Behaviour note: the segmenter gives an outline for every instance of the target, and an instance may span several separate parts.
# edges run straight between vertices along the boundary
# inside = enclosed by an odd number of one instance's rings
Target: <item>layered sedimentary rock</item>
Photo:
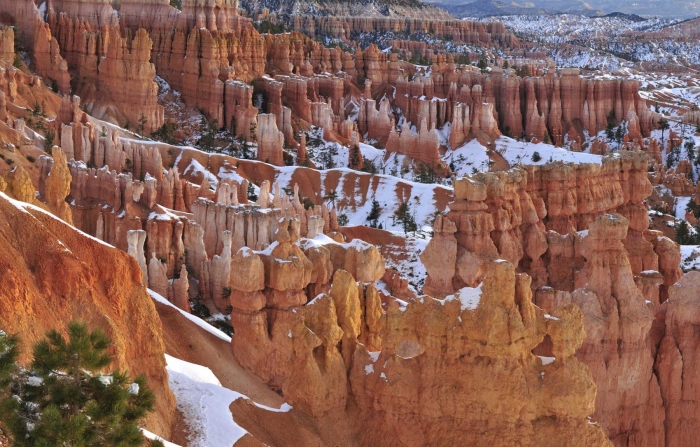
[[[129,372],[133,377],[144,372],[156,397],[156,411],[147,418],[147,427],[165,437],[169,437],[175,413],[175,401],[167,385],[162,328],[151,299],[141,285],[141,272],[137,264],[127,254],[87,237],[49,214],[27,204],[12,200],[0,193],[0,244],[0,267],[3,273],[3,286],[0,294],[3,310],[0,314],[0,323],[5,331],[18,334],[23,343],[30,346],[44,337],[46,331],[53,329],[64,330],[70,321],[82,320],[91,328],[101,327],[112,340],[113,367]],[[31,360],[31,350],[23,349],[20,361],[25,364]]]
[[[278,130],[275,116],[271,114],[260,114],[257,118],[258,125],[257,132],[258,150],[256,159],[279,166],[284,165],[283,154],[284,138],[284,134]]]
[[[630,263],[626,254],[624,242],[628,231],[628,220],[618,215],[603,215],[590,225],[588,234],[582,238],[580,251],[586,262],[575,278],[575,290],[570,298],[583,310],[587,338],[576,356],[590,367],[599,391],[594,417],[602,423],[612,441],[617,445],[664,445],[664,410],[659,388],[658,378],[654,371],[654,353],[649,349],[650,331],[654,318],[654,306],[647,301],[635,283]]]
[[[35,12],[35,24],[33,32],[33,42],[34,42],[32,54],[36,65],[36,73],[55,83],[55,88],[62,93],[67,94],[71,92],[70,81],[70,75],[68,71],[68,65],[60,53],[60,48],[56,39],[52,35],[51,30],[48,24],[44,23],[38,11]]]
[[[508,444],[539,445],[556,444],[579,445],[610,445],[601,429],[583,420],[593,408],[594,385],[587,367],[572,356],[584,337],[580,310],[571,304],[556,307],[551,316],[532,304],[529,276],[515,273],[513,266],[505,261],[490,264],[482,283],[475,289],[465,288],[441,301],[426,297],[409,303],[404,310],[396,302],[388,304],[381,352],[368,352],[364,345],[356,349],[350,378],[353,392],[362,409],[367,430],[363,431],[363,441],[369,442],[381,435],[385,439],[396,438],[388,445],[447,445],[465,442],[475,445]],[[539,358],[531,353],[545,337],[551,341],[551,351]],[[568,390],[560,399],[552,397],[552,387]],[[519,399],[526,399],[529,410],[525,416],[521,411],[525,402]],[[465,423],[470,429],[457,429]],[[416,331],[408,328],[426,328]]]
[[[61,219],[72,225],[73,224],[71,208],[65,199],[70,194],[70,187],[72,179],[67,162],[65,153],[59,147],[54,147],[52,151],[52,160],[44,157],[40,158],[40,164],[43,159],[48,166],[44,167],[50,171],[46,175],[44,196],[47,204],[51,212]]]
[[[225,86],[225,123],[235,134],[240,136],[245,139],[251,139],[251,129],[255,130],[257,127],[257,121],[258,109],[254,107],[252,103],[253,87],[242,82],[236,81],[226,81]]]
[[[184,8],[178,20],[163,5],[149,4],[139,16],[130,2],[125,3],[123,33],[117,37],[116,17],[110,21],[101,19],[103,13],[95,13],[98,20],[81,22],[79,11],[57,2],[46,17],[72,69],[84,80],[99,76],[103,92],[122,91],[128,93],[107,101],[99,92],[85,92],[89,110],[101,116],[149,132],[162,125],[162,111],[157,104],[153,68],[191,105],[203,111],[207,117],[230,129],[241,138],[251,139],[257,113],[251,103],[251,90],[233,80],[247,81],[271,73],[260,82],[267,95],[261,107],[275,115],[277,128],[284,136],[286,146],[295,148],[299,145],[292,122],[299,118],[302,129],[314,124],[324,129],[324,139],[346,143],[353,138],[351,112],[347,107],[364,97],[359,106],[357,139],[377,140],[380,147],[387,145],[389,150],[408,154],[419,163],[436,165],[435,139],[431,128],[442,129],[449,123],[452,131],[448,143],[453,150],[473,137],[489,142],[503,133],[532,140],[582,146],[581,128],[591,134],[606,127],[612,114],[614,122],[628,121],[629,140],[641,145],[641,137],[648,135],[656,119],[636,92],[636,81],[614,79],[586,80],[574,70],[549,71],[547,75],[522,79],[510,70],[493,69],[490,74],[483,74],[474,67],[456,65],[450,55],[432,54],[432,70],[413,73],[416,66],[382,52],[374,45],[347,54],[338,48],[329,49],[298,33],[260,36],[247,21],[237,17],[234,4],[225,3],[212,7],[194,3]],[[510,45],[502,24],[452,21],[344,18],[339,29],[371,31],[399,30],[443,35],[469,43],[487,43],[495,41]],[[118,67],[139,75],[123,84],[104,74]],[[392,115],[396,123],[401,114],[417,130],[418,138],[392,124]],[[372,94],[386,91],[386,83],[396,89],[391,98],[384,93],[378,109]],[[158,15],[174,26],[156,26],[145,18]],[[278,149],[278,134],[274,131],[264,146]],[[280,156],[261,152],[275,164]],[[316,27],[312,17],[308,25],[296,23],[306,29]],[[426,120],[426,132],[421,132],[422,120]],[[150,59],[142,56],[150,49]],[[365,85],[364,93],[357,87]]]
[[[313,37],[314,33],[323,34],[348,40],[353,32],[406,32],[410,34],[416,32],[430,33],[443,38],[447,37],[456,41],[473,44],[487,44],[497,41],[506,47],[517,47],[519,43],[516,37],[506,31],[502,23],[447,20],[388,18],[360,17],[334,17],[294,16],[292,23],[294,29],[310,33]]]
[[[432,127],[428,130],[425,118],[420,123],[417,134],[413,134],[410,128],[405,125],[400,134],[396,133],[392,127],[386,146],[387,152],[395,152],[403,155],[407,155],[418,162],[424,163],[428,166],[436,166],[440,161],[438,149],[439,149],[439,139],[434,127]]]
[[[157,98],[158,86],[153,80],[155,76],[155,67],[150,61],[152,42],[145,30],[141,29],[135,33],[134,39],[122,39],[118,30],[112,30],[109,35],[109,43],[105,57],[101,60],[98,70],[98,94],[109,96],[123,118],[116,121],[127,123],[143,132],[151,133],[161,127],[164,121],[164,112],[163,107],[157,104]],[[109,111],[103,114],[105,119],[114,118]]]
[[[657,350],[663,333],[665,301],[680,290],[673,284],[681,277],[678,246],[658,232],[648,230],[647,210],[643,202],[651,193],[651,186],[646,176],[646,158],[641,154],[621,153],[616,157],[604,158],[602,165],[563,165],[527,166],[524,171],[479,174],[455,182],[455,200],[446,216],[436,219],[434,226],[435,236],[421,256],[429,276],[423,290],[436,296],[449,296],[464,287],[475,287],[485,279],[489,263],[498,258],[514,263],[533,277],[534,302],[549,312],[562,305],[576,304],[583,312],[586,338],[576,356],[589,366],[599,391],[593,419],[599,422],[615,445],[676,445],[668,441],[682,436],[667,415],[678,418],[679,410],[661,390],[678,388],[668,365],[671,357],[679,358],[669,340],[666,350]],[[536,353],[550,349],[548,341]]]
[[[382,258],[366,257],[375,249],[365,244],[307,243],[302,239],[298,248],[294,243],[299,237],[296,222],[282,220],[272,250],[260,254],[243,247],[232,260],[237,271],[247,273],[232,279],[231,318],[236,330],[232,348],[239,362],[279,391],[299,410],[317,416],[344,410],[351,399],[359,406],[352,413],[362,424],[361,442],[388,445],[448,445],[468,440],[475,445],[506,444],[541,445],[554,439],[575,445],[609,445],[600,427],[586,423],[585,417],[592,412],[595,389],[588,369],[572,355],[583,339],[581,312],[574,305],[562,306],[550,317],[532,304],[528,275],[515,275],[513,266],[507,263],[492,263],[480,289],[465,289],[441,302],[428,296],[405,303],[378,294],[371,282],[383,275]],[[554,363],[537,358],[531,352],[547,334],[553,343]],[[567,389],[562,401],[552,398],[553,389]],[[308,303],[304,291],[313,287],[316,297]],[[520,409],[526,403],[531,408],[524,420]],[[347,264],[349,254],[363,258]],[[511,383],[510,388],[500,388],[496,383]],[[467,420],[469,430],[459,430]],[[489,332],[481,326],[489,320]],[[489,358],[489,362],[475,360]]]
[[[541,166],[527,166],[506,172],[484,173],[457,180],[455,186],[455,201],[451,204],[445,220],[438,222],[435,230],[440,236],[434,244],[443,244],[444,238],[456,238],[449,249],[456,257],[449,270],[440,270],[439,263],[433,271],[428,261],[429,285],[435,277],[436,289],[431,292],[441,296],[464,285],[476,286],[481,275],[479,258],[492,259],[500,257],[520,266],[530,273],[536,285],[543,285],[552,280],[558,289],[573,290],[573,264],[556,262],[561,253],[558,248],[545,257],[549,245],[546,230],[552,230],[563,235],[588,228],[589,223],[600,213],[614,211],[636,217],[634,229],[640,232],[646,229],[643,200],[651,194],[651,186],[646,176],[646,158],[643,154],[621,153],[619,157],[604,158],[601,165],[588,164],[570,165],[558,163]],[[451,279],[445,277],[447,271],[453,272]],[[642,210],[642,214],[636,214],[636,210]],[[646,250],[654,252],[650,245]]]
[[[35,65],[34,69],[41,77],[46,77],[48,82],[55,81],[57,89],[63,93],[70,93],[70,77],[67,64],[61,55],[59,46],[56,39],[52,35],[51,31],[43,19],[38,7],[32,2],[4,0],[0,5],[0,9],[4,14],[3,23],[13,23],[19,30],[18,40],[23,43],[24,47],[32,50],[31,55]],[[10,41],[5,40],[5,51],[9,50]],[[14,59],[7,62],[13,63]]]
[[[665,445],[692,445],[696,440],[700,425],[694,409],[698,401],[696,387],[691,385],[697,381],[697,357],[696,353],[697,339],[693,329],[697,323],[697,291],[700,286],[700,275],[696,272],[689,272],[675,285],[669,288],[669,298],[665,305],[664,325],[666,329],[657,354],[656,363],[665,413]]]
[[[14,61],[15,56],[14,49],[14,32],[11,27],[1,26],[0,29],[0,61],[12,64]]]

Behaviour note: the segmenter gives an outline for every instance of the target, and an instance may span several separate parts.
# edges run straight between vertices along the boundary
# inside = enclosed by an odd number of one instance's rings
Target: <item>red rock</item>
[[[98,68],[99,96],[106,95],[117,108],[119,112],[116,116],[108,113],[103,116],[104,119],[113,120],[122,124],[129,123],[133,129],[143,125],[143,132],[150,133],[161,127],[164,121],[164,110],[157,102],[158,86],[153,80],[155,76],[155,66],[149,62],[152,42],[145,30],[139,30],[132,39],[120,37],[120,32],[117,29],[110,31],[106,55],[101,61]],[[103,96],[99,101],[107,101]]]
[[[257,159],[275,165],[280,166],[284,165],[283,156],[284,135],[278,129],[274,114],[260,114],[258,117],[258,125],[257,134],[258,148]]]

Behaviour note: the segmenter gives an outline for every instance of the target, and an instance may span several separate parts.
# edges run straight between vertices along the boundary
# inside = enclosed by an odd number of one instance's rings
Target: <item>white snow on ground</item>
[[[411,237],[406,239],[406,252],[411,254],[409,259],[396,266],[401,275],[409,280],[409,286],[413,288],[416,292],[422,292],[422,288],[427,278],[427,271],[424,266],[419,257],[426,248],[431,239],[432,238],[426,238],[424,239]]]
[[[143,435],[147,438],[151,440],[159,440],[163,443],[165,447],[182,447],[178,445],[165,440],[164,439],[149,431],[145,429],[141,428]]]
[[[372,245],[360,239],[355,239],[346,243],[339,243],[324,234],[318,234],[315,238],[311,239],[307,238],[303,238],[298,241],[297,244],[303,250],[313,246],[322,246],[331,244],[335,245],[339,245],[347,249],[353,249],[359,252],[363,250],[371,249]],[[261,253],[268,254],[263,251],[255,252],[261,254]],[[278,243],[274,241],[272,245],[274,245]]]
[[[189,164],[182,173],[186,175],[191,173],[196,175],[200,173],[203,177],[207,177],[212,187],[216,187],[218,184],[218,178],[199,163],[196,159],[192,158]]]
[[[224,180],[224,179],[229,180],[237,181],[240,185],[245,179],[234,169],[230,171],[223,166],[219,168],[219,172],[217,175],[218,178]]]
[[[13,199],[8,196],[4,193],[0,192],[0,197],[6,200],[18,209],[26,213],[32,215],[26,209],[31,209],[42,213],[49,217],[62,223],[65,225],[69,225],[67,223],[50,213],[34,205],[24,202]],[[111,248],[116,248],[111,245],[80,230],[74,227],[71,227],[77,232],[86,237],[94,241]]]
[[[279,183],[281,188],[292,184],[292,177],[297,167],[293,166],[288,166],[290,167],[284,166],[286,167],[277,167],[274,182]],[[274,189],[270,191],[274,194]]]
[[[384,150],[376,148],[368,144],[360,143],[359,146],[363,159],[375,160],[381,160],[384,158],[385,152]]]
[[[432,216],[437,209],[435,195],[441,189],[451,194],[451,188],[445,186],[433,184],[427,184],[400,179],[389,175],[377,174],[369,174],[344,168],[320,171],[321,179],[321,196],[325,195],[325,177],[332,171],[341,171],[341,176],[337,190],[348,187],[348,183],[352,183],[353,197],[347,197],[341,194],[336,202],[338,215],[344,214],[349,218],[348,225],[367,225],[367,217],[372,207],[372,200],[376,199],[382,208],[378,222],[382,225],[383,229],[398,231],[403,231],[401,223],[393,220],[392,216],[398,208],[401,200],[408,201],[411,213],[420,229],[430,231],[429,226],[432,222]],[[279,173],[275,180],[283,188],[293,189],[293,183],[291,174],[296,167],[277,168]],[[410,193],[397,199],[397,188],[400,183],[410,187]],[[365,195],[361,188],[362,182],[367,182],[367,176],[372,178],[369,182],[369,189]],[[356,174],[352,178],[346,174]]]
[[[495,144],[495,150],[502,155],[511,166],[516,164],[531,165],[543,165],[549,162],[554,162],[559,161],[578,164],[583,163],[602,164],[602,157],[598,155],[581,152],[574,152],[548,144],[542,143],[536,143],[522,142],[506,137],[500,137]],[[540,155],[539,161],[532,159],[536,151]]]
[[[470,310],[474,310],[479,306],[482,290],[482,283],[476,288],[465,287],[459,290],[453,295],[449,295],[440,301],[443,305],[450,301],[459,300],[461,303],[461,311]]]
[[[169,377],[169,385],[175,396],[178,408],[183,414],[190,428],[190,445],[213,447],[230,447],[248,432],[235,422],[229,408],[230,404],[240,398],[251,400],[244,395],[221,386],[220,382],[209,368],[180,360],[166,354],[167,369]],[[255,403],[256,407],[275,412],[288,412],[292,407],[285,403],[278,409],[269,407]]]
[[[675,217],[678,219],[685,220],[686,208],[690,201],[692,197],[677,197],[675,205]]]
[[[413,290],[416,294],[421,295],[423,286],[427,277],[427,272],[419,257],[427,246],[431,239],[428,234],[419,234],[415,237],[411,236],[407,236],[402,232],[392,232],[394,235],[405,238],[405,247],[396,247],[392,245],[384,245],[382,250],[387,250],[396,253],[397,257],[401,257],[405,254],[408,258],[395,261],[390,257],[385,257],[386,268],[398,271],[400,275],[408,280],[409,284],[409,289]]]
[[[210,325],[203,320],[189,313],[183,311],[175,306],[166,299],[159,294],[149,289],[146,290],[152,298],[160,303],[167,305],[176,309],[186,318],[201,328],[223,340],[229,343],[231,342],[231,338],[223,332],[216,328]]]
[[[489,171],[489,164],[490,160],[486,152],[486,148],[479,143],[478,140],[474,139],[454,150],[448,150],[442,158],[443,162],[448,165],[453,165],[455,174],[461,176],[473,174],[477,171]]]
[[[696,270],[700,269],[700,246],[694,245],[680,245],[681,259],[681,267],[683,271]]]
[[[672,38],[661,33],[657,35],[650,31],[657,31],[666,26],[676,23],[677,20],[654,18],[639,22],[631,21],[621,17],[590,17],[573,14],[562,14],[558,15],[519,15],[487,17],[481,20],[502,22],[519,36],[536,44],[535,51],[543,51],[556,62],[558,67],[576,67],[611,71],[623,67],[635,67],[634,61],[651,61],[684,65],[697,64],[700,57],[700,49],[695,39],[683,40]]]

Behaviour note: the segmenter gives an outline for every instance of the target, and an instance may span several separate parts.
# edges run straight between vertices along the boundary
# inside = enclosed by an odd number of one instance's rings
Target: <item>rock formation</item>
[[[4,26],[0,28],[0,61],[11,64],[13,63],[15,58],[14,45],[14,32],[12,28]]]
[[[0,314],[0,325],[5,331],[19,334],[23,344],[30,346],[43,337],[46,331],[53,329],[63,330],[69,321],[78,320],[86,322],[89,326],[102,328],[113,341],[114,367],[127,371],[134,376],[144,372],[156,396],[156,410],[147,420],[147,428],[169,438],[175,411],[174,398],[167,385],[162,328],[151,299],[141,285],[141,273],[136,262],[125,253],[90,238],[38,208],[9,198],[4,194],[0,194],[0,262],[4,282],[0,295],[3,310]],[[26,364],[30,360],[31,350],[22,349],[21,364]]]
[[[51,212],[61,219],[72,225],[73,224],[71,208],[65,199],[69,195],[72,178],[67,163],[65,154],[59,147],[54,147],[52,151],[52,156],[53,160],[49,169],[45,183],[45,200]]]
[[[671,377],[657,374],[668,362],[669,350],[657,352],[659,324],[663,325],[664,301],[679,290],[674,284],[680,277],[678,247],[671,241],[648,229],[647,213],[643,202],[652,192],[646,176],[646,158],[641,155],[621,153],[619,158],[605,158],[602,165],[564,165],[526,166],[525,171],[479,174],[456,181],[455,200],[446,216],[436,219],[434,226],[435,236],[421,256],[429,275],[423,290],[439,297],[455,294],[464,287],[476,287],[485,279],[491,261],[500,258],[516,264],[533,277],[534,302],[551,314],[558,306],[576,304],[582,311],[586,338],[576,356],[589,366],[598,389],[594,415],[615,445],[671,445],[668,440],[678,436],[671,428],[679,416],[666,420],[672,409],[669,399],[661,393],[665,386],[673,387]],[[555,178],[572,182],[572,187],[552,188]],[[551,349],[548,342],[537,350]],[[610,211],[622,214],[603,214]]]
[[[257,134],[258,148],[257,159],[275,165],[280,166],[284,165],[283,156],[284,134],[278,130],[276,122],[275,116],[271,114],[260,114],[257,118],[258,125]]]
[[[133,39],[123,39],[117,30],[110,31],[107,50],[105,56],[98,65],[98,95],[108,95],[121,115],[113,117],[108,113],[103,115],[105,119],[116,118],[119,123],[130,123],[131,127],[149,134],[159,128],[164,123],[164,110],[157,102],[158,85],[153,81],[156,73],[155,66],[149,62],[151,55],[152,42],[145,30],[139,28]]]

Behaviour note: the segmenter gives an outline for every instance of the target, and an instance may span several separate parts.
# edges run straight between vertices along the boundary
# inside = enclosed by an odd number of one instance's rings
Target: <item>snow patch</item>
[[[229,447],[234,444],[248,432],[236,423],[229,409],[230,404],[240,398],[250,400],[245,395],[223,387],[217,378],[209,368],[180,360],[166,354],[167,369],[170,387],[176,398],[178,409],[182,412],[189,424],[192,433],[190,437],[190,445],[197,445],[211,447]],[[288,412],[292,407],[285,403],[278,409],[259,404],[254,402],[257,407],[274,412]]]
[[[162,304],[175,308],[186,318],[206,331],[229,343],[231,342],[231,338],[223,332],[207,323],[203,320],[189,313],[183,311],[171,303],[159,294],[149,289],[146,290],[154,300]]]
[[[465,287],[459,290],[453,295],[449,295],[443,299],[439,300],[443,305],[450,301],[459,300],[461,304],[461,311],[470,310],[475,310],[479,305],[482,292],[482,284],[475,288]]]

